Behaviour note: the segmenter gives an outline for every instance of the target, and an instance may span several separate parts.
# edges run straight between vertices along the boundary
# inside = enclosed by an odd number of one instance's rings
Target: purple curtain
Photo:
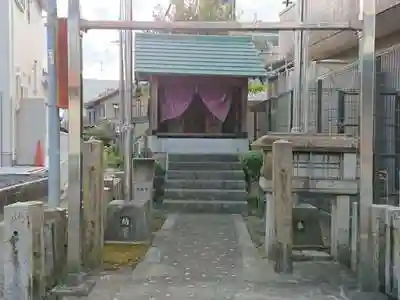
[[[214,84],[204,84],[199,87],[198,92],[203,102],[210,112],[218,119],[222,122],[224,122],[228,114],[229,110],[231,106],[231,96],[229,92],[228,86],[224,85],[218,86]]]
[[[161,115],[161,121],[169,120],[180,117],[186,110],[192,102],[194,93],[198,92],[208,110],[218,119],[223,122],[227,117],[232,101],[230,90],[231,86],[243,86],[247,84],[247,78],[202,77],[194,76],[159,76],[159,82],[164,88],[163,95],[160,95]]]
[[[193,100],[194,86],[175,83],[164,84],[164,95],[162,95],[162,99],[161,116],[161,122],[179,117],[184,113],[189,106],[192,100]]]

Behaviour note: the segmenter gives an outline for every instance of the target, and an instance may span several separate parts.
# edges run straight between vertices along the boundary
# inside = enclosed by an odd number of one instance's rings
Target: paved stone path
[[[358,299],[362,300],[387,299],[381,295],[357,292],[355,279],[343,268],[333,262],[304,262],[295,264],[295,273],[291,275],[276,275],[272,270],[271,264],[261,259],[253,245],[242,217],[237,215],[169,215],[162,230],[158,233],[146,258],[132,271],[124,271],[101,274],[93,291],[86,300],[156,300],[160,299],[187,300],[191,299],[202,300],[259,300],[263,299],[274,300],[294,299],[299,300],[315,300]]]

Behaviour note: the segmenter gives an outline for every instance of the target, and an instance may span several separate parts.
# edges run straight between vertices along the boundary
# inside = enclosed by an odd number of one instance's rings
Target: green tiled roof
[[[135,72],[140,76],[144,76],[152,74],[203,75],[214,75],[233,76],[254,77],[266,75],[262,59],[259,55],[250,37],[239,36],[213,35],[166,34],[136,33],[135,38]]]

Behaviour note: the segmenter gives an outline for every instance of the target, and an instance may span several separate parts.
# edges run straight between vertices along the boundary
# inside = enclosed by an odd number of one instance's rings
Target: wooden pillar
[[[102,254],[104,239],[104,200],[104,174],[103,155],[104,147],[102,141],[90,140],[83,143],[83,172],[82,176],[83,180],[83,211],[84,215],[83,228],[83,235],[84,239],[83,244],[83,265],[90,268],[100,266],[102,262]]]
[[[283,140],[279,140],[273,143],[272,151],[273,161],[273,191],[275,218],[275,222],[276,238],[274,246],[275,268],[276,272],[290,273],[293,271],[292,252],[293,235],[292,228],[292,213],[293,209],[292,188],[293,166],[293,155],[291,142]]]
[[[241,125],[241,129],[240,131],[244,133],[244,132],[248,132],[247,127],[248,105],[248,90],[247,81],[246,79],[246,83],[242,89],[241,104],[240,106],[242,111],[241,112],[241,118],[242,116]]]
[[[4,260],[4,299],[9,300],[18,300],[43,299],[45,296],[45,274],[44,231],[44,209],[43,202],[35,201],[30,202],[20,202],[6,206],[4,209],[4,237],[5,241]]]

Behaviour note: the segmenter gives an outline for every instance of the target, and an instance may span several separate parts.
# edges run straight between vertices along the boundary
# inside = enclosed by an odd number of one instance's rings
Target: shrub
[[[262,166],[263,162],[263,156],[261,152],[257,151],[249,151],[241,156],[241,159],[242,167],[245,173],[247,183],[253,182],[258,180],[260,176],[260,170]]]
[[[123,160],[119,153],[118,152],[117,148],[114,146],[106,146],[104,150],[105,154],[105,163],[106,167],[110,168],[121,169],[123,165]]]
[[[159,161],[155,161],[155,176],[158,177],[164,177],[166,172],[162,166],[161,165]]]
[[[108,146],[111,145],[112,141],[116,139],[116,134],[109,128],[105,125],[101,126],[98,126],[85,129],[83,133],[83,139],[86,140],[92,138],[103,141],[104,145]]]

